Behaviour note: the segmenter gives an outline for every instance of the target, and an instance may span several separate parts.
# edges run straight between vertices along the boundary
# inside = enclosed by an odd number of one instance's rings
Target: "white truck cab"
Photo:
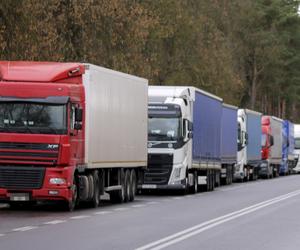
[[[191,135],[192,107],[191,103],[195,98],[188,87],[163,87],[161,88],[157,86],[153,87],[149,86],[148,127],[148,169],[145,173],[144,178],[143,189],[187,189],[189,185],[188,168],[192,166],[192,133]],[[191,177],[191,185],[193,181]]]
[[[238,142],[237,163],[235,166],[234,180],[243,180],[247,175],[247,171],[244,166],[247,164],[247,155],[246,151],[247,141],[247,137],[248,137],[246,129],[246,118],[247,120],[246,114],[244,109],[239,109],[238,112]]]
[[[296,166],[293,168],[293,172],[296,173],[300,173],[300,163],[299,159],[300,151],[300,124],[295,124],[294,127],[295,146],[294,151],[294,157]]]

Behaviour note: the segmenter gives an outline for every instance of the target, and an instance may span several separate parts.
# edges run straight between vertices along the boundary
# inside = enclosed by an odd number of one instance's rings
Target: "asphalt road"
[[[268,250],[298,250],[300,245],[300,212],[300,175],[296,175],[268,180],[261,180],[254,182],[235,184],[219,188],[212,192],[202,193],[195,195],[180,196],[160,195],[138,196],[134,203],[115,205],[105,202],[97,209],[81,208],[72,213],[63,212],[50,206],[40,206],[22,210],[12,210],[7,207],[0,206],[0,250],[30,250],[34,249],[53,250],[65,249],[80,250],[131,249],[145,250],[176,249],[235,250],[261,249]]]

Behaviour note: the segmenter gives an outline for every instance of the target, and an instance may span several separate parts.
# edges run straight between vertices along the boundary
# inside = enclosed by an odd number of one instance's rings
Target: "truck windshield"
[[[16,133],[53,134],[65,134],[67,131],[67,119],[66,104],[50,104],[32,103],[8,102],[6,103],[0,103],[0,132]]]
[[[300,138],[295,138],[295,149],[300,149]]]
[[[181,127],[180,118],[166,118],[158,117],[160,118],[150,117],[148,120],[148,140],[151,141],[178,141],[181,135]]]

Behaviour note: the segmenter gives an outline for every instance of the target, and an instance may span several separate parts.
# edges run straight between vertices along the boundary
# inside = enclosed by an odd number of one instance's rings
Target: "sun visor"
[[[50,104],[58,105],[63,104],[67,104],[69,101],[69,97],[67,96],[51,96],[44,98],[25,98],[7,97],[1,97],[0,95],[0,103],[3,102],[12,102],[31,103]]]

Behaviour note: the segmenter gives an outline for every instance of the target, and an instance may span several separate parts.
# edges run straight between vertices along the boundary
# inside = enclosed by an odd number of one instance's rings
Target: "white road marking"
[[[130,206],[133,208],[137,208],[146,207],[146,205],[144,204],[139,204],[135,205]]]
[[[112,211],[98,211],[100,212],[96,212],[93,214],[98,215],[103,215],[112,213]]]
[[[23,232],[31,230],[38,228],[37,226],[27,226],[23,227],[12,229],[13,232]]]
[[[92,217],[89,215],[78,215],[80,216],[76,216],[70,217],[70,219],[74,219],[74,220],[78,219],[82,219]]]
[[[231,188],[227,188],[221,189],[218,191],[226,192],[227,191],[238,190],[244,188],[242,187],[233,187]]]
[[[175,200],[180,200],[184,198],[182,197],[175,197],[171,199]]]
[[[121,207],[119,208],[115,208],[114,211],[124,211],[129,209],[130,208]]]
[[[300,190],[296,190],[296,191],[282,195],[266,201],[258,203],[240,210],[236,211],[214,219],[204,222],[192,227],[179,232],[146,245],[138,248],[135,250],[145,250],[149,249],[154,250],[158,250],[162,249],[191,237],[212,228],[229,221],[233,220],[242,216],[246,214],[252,213],[263,208],[271,205],[285,200],[291,198],[300,194]]]
[[[5,234],[0,234],[0,238],[1,237],[5,236]]]
[[[52,220],[54,221],[49,221],[42,224],[49,225],[54,225],[62,223],[65,223],[67,221],[65,220]]]
[[[150,202],[145,203],[148,205],[158,204],[160,202],[152,201]]]

